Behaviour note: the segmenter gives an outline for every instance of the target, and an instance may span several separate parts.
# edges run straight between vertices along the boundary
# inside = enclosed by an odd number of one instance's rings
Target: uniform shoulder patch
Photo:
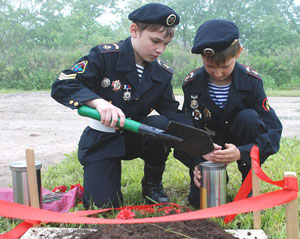
[[[262,104],[262,108],[266,111],[270,111],[270,108],[267,97],[266,96],[263,100]]]
[[[97,46],[101,53],[117,52],[120,50],[119,43],[112,43],[108,44],[103,44],[97,45]]]
[[[251,68],[245,65],[242,66],[244,66],[247,73],[249,75],[253,76],[258,79],[261,80],[261,78],[258,72],[257,72]]]
[[[182,87],[183,86],[184,87],[194,80],[195,72],[196,71],[200,69],[202,69],[200,68],[202,67],[198,68],[194,70],[187,75],[183,81]]]
[[[88,63],[88,61],[83,61],[79,62],[72,67],[72,70],[75,72],[80,73],[84,73],[87,65]]]
[[[172,74],[173,74],[174,70],[162,61],[161,60],[157,60],[158,64],[165,70]]]

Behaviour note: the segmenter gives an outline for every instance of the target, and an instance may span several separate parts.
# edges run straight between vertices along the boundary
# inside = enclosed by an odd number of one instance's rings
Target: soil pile
[[[181,238],[179,239],[187,238],[194,239],[198,238],[205,239],[234,239],[237,238],[228,233],[218,224],[210,220],[203,219],[201,220],[183,221],[159,223],[137,224],[108,225],[101,225],[97,227],[97,231],[93,232],[87,232],[79,237],[77,235],[76,238],[85,239],[145,239],[143,238],[152,239],[162,239],[160,238],[174,239]]]

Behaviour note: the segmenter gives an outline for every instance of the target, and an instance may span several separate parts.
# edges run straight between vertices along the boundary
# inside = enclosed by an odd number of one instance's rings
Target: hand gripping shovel
[[[210,137],[207,132],[199,129],[171,121],[165,131],[151,126],[146,125],[136,121],[126,118],[125,123],[123,129],[136,133],[150,135],[157,138],[162,140],[172,147],[176,148],[187,153],[199,156],[206,154],[210,152],[214,149],[213,143]],[[86,106],[81,106],[78,110],[78,115],[89,117],[96,120],[101,120],[101,117],[97,110]],[[119,119],[116,126],[119,127]]]

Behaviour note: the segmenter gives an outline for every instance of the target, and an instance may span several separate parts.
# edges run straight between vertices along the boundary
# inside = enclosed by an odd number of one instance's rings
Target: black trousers
[[[86,164],[84,167],[84,192],[83,199],[85,208],[89,208],[92,202],[99,208],[108,207],[119,207],[123,202],[123,198],[121,190],[121,160],[130,160],[139,157],[143,159],[145,163],[155,167],[159,167],[164,165],[170,151],[161,141],[157,140],[150,136],[141,135],[127,131],[122,133],[125,137],[126,153],[123,157],[102,159],[103,160],[95,160],[90,164]],[[158,115],[150,116],[139,122],[150,125],[163,130],[167,128],[169,121],[166,117]]]
[[[214,142],[222,146],[226,143],[231,143],[237,146],[245,145],[254,142],[255,138],[259,135],[265,132],[265,125],[261,118],[255,110],[249,109],[241,111],[237,114],[231,127],[228,132],[226,132],[224,137],[216,139],[213,138]],[[179,153],[177,158],[190,168],[190,172],[189,170],[191,180],[190,185],[189,201],[192,206],[199,207],[200,205],[200,192],[199,188],[195,186],[193,179],[193,170],[195,166],[201,162],[206,161],[201,157],[193,157],[189,156]],[[240,160],[237,161],[239,170],[242,174],[242,180],[244,180],[248,173],[251,167],[250,165],[245,166]]]

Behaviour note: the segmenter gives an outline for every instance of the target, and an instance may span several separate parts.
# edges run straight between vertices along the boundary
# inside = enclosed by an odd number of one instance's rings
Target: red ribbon
[[[256,175],[262,180],[270,184],[272,184],[280,187],[286,190],[292,190],[298,192],[298,187],[297,178],[289,177],[284,177],[284,180],[276,181],[271,180],[263,171],[260,166],[259,153],[259,148],[255,145],[254,145],[251,150],[250,154],[252,166],[254,170]],[[252,169],[251,169],[248,174],[241,187],[233,201],[234,202],[247,198],[252,188]],[[227,216],[223,219],[226,224],[230,222],[235,218],[236,214],[232,214],[232,215]]]
[[[25,222],[21,223],[10,232],[0,235],[0,238],[8,238],[13,239],[18,238],[28,230],[33,224],[37,224],[38,222],[49,223],[94,224],[125,224],[148,223],[166,222],[192,220],[216,217],[231,216],[236,214],[262,210],[284,204],[298,198],[298,185],[296,177],[284,177],[284,180],[280,181],[272,181],[261,169],[259,165],[258,150],[254,146],[251,152],[252,162],[255,172],[260,179],[283,188],[283,189],[276,191],[263,194],[255,197],[245,198],[251,190],[251,173],[248,174],[242,186],[233,202],[216,207],[200,210],[172,215],[157,217],[124,220],[118,219],[105,219],[101,218],[83,217],[90,215],[116,209],[108,209],[81,211],[74,212],[65,214],[31,207],[11,202],[3,201],[0,200],[0,216],[25,220]],[[120,210],[125,208],[135,210],[151,210],[150,208],[162,204],[157,204],[151,205],[130,206],[117,209]],[[240,199],[236,200],[239,194]]]

